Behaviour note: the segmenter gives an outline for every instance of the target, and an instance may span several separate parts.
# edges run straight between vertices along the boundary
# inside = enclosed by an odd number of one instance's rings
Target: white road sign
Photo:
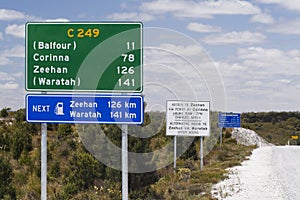
[[[180,136],[210,136],[210,102],[206,101],[205,102],[199,101],[167,101],[166,124],[166,129],[167,135]]]

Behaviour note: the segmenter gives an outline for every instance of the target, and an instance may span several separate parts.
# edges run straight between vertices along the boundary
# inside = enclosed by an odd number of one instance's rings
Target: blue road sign
[[[229,128],[240,127],[241,119],[240,113],[219,113],[219,127],[224,128],[222,127],[226,128]]]
[[[36,122],[40,123],[44,122],[49,123],[94,123],[117,124],[143,124],[143,97],[139,95],[122,95],[118,96],[102,95],[56,95],[30,94],[26,96],[26,120],[29,122]]]

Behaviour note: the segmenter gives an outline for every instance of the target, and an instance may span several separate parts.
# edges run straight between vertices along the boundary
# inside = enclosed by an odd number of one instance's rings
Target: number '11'
[[[134,50],[135,48],[135,42],[128,42],[126,43],[127,47],[127,50]]]

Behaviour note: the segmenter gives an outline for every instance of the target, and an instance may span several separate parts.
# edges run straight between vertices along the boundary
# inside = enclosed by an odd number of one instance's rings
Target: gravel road
[[[229,178],[219,183],[213,187],[212,194],[215,198],[225,200],[247,200],[251,199],[268,200],[295,200],[300,199],[300,191],[297,189],[300,184],[300,147],[296,146],[270,146],[261,148],[255,149],[249,160],[243,162],[241,166],[236,167],[229,169]]]

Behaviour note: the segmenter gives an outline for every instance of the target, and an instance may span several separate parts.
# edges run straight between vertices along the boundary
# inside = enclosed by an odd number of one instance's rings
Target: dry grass
[[[203,169],[204,170],[200,171],[199,166],[199,160],[177,160],[178,163],[190,162],[190,168],[179,168],[176,173],[165,174],[165,176],[156,183],[151,186],[153,192],[159,196],[164,199],[188,199],[195,200],[193,199],[206,200],[211,199],[210,193],[212,185],[217,183],[227,177],[226,173],[226,169],[230,167],[236,166],[241,164],[241,162],[247,158],[255,147],[254,146],[248,147],[241,145],[236,144],[236,141],[230,138],[224,138],[222,148],[218,145],[206,156],[204,160],[205,164]]]

